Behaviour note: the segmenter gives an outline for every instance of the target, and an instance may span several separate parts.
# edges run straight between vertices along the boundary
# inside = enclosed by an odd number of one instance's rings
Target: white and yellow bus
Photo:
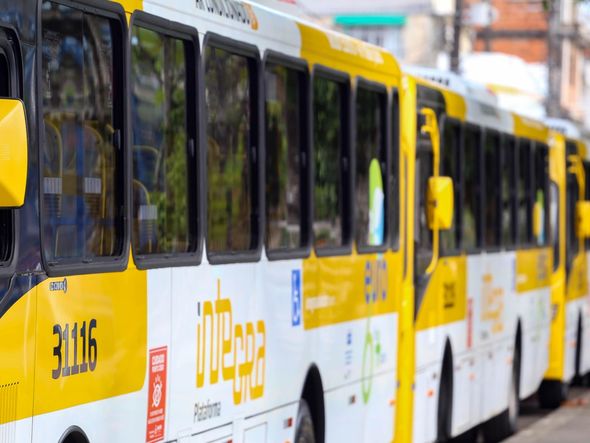
[[[0,335],[0,435],[6,442],[99,442],[418,442],[448,439],[484,423],[488,441],[513,431],[519,400],[535,391],[548,365],[553,277],[551,186],[561,180],[548,160],[558,139],[547,128],[402,73],[396,60],[386,51],[257,5],[235,0],[127,0],[0,0],[0,128],[5,145],[0,154]]]

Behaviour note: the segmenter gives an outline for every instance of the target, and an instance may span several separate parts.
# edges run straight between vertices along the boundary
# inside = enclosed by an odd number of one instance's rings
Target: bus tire
[[[452,353],[449,342],[446,343],[441,373],[437,411],[437,442],[439,443],[448,441],[451,437],[452,429],[452,416],[453,394],[453,364]]]
[[[521,354],[519,346],[517,346],[513,362],[508,402],[508,406],[506,410],[484,423],[482,429],[485,443],[494,443],[499,442],[516,433],[518,426],[518,418],[520,407],[519,391],[520,383],[520,356]]]
[[[557,380],[543,380],[539,389],[538,395],[540,407],[546,409],[557,409],[567,397],[568,389],[567,383]]]
[[[583,386],[583,376],[581,368],[582,366],[582,350],[583,348],[582,322],[581,313],[578,318],[578,323],[576,341],[575,368],[574,384]]]
[[[316,443],[313,420],[311,414],[310,410],[307,403],[305,399],[301,399],[299,405],[299,409],[297,417],[294,443]]]

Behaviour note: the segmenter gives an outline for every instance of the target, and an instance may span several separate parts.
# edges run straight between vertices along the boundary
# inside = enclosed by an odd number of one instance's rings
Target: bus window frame
[[[356,186],[356,158],[357,114],[356,110],[357,100],[357,92],[359,87],[371,92],[376,93],[380,95],[381,116],[382,134],[382,148],[385,154],[385,163],[386,167],[385,176],[383,180],[385,193],[384,208],[384,215],[385,219],[384,230],[384,236],[382,244],[378,245],[360,245],[356,243],[356,215],[354,210],[351,211],[351,231],[353,232],[352,239],[359,254],[382,253],[391,248],[391,232],[388,228],[391,224],[390,218],[392,209],[392,198],[391,194],[395,191],[388,185],[391,183],[392,153],[390,148],[391,144],[391,116],[390,95],[385,85],[378,82],[369,80],[361,76],[357,76],[355,85],[351,93],[352,98],[351,113],[352,117],[350,127],[351,127],[352,137],[350,141],[350,160],[351,190],[353,202],[351,208],[355,208]]]
[[[12,25],[2,24],[0,27],[0,50],[5,56],[7,61],[10,79],[9,78],[11,93],[10,98],[24,99],[24,89],[23,82],[24,70],[22,54],[22,42],[16,29]],[[12,276],[16,270],[16,266],[20,250],[20,208],[7,208],[3,210],[9,211],[12,222],[12,231],[10,234],[9,256],[7,260],[0,262],[0,278]],[[26,129],[30,138],[30,127]]]
[[[269,261],[273,261],[293,259],[301,259],[309,257],[311,253],[313,232],[312,222],[312,171],[311,166],[313,160],[311,154],[312,122],[311,78],[308,64],[306,60],[284,54],[267,48],[263,56],[261,69],[262,85],[261,96],[262,94],[263,118],[261,136],[263,140],[262,147],[264,170],[263,176],[264,184],[262,189],[264,197],[262,201],[263,208],[262,213],[263,226],[261,231],[264,238],[265,251]],[[263,81],[268,65],[278,65],[302,73],[304,77],[303,85],[304,89],[302,96],[303,102],[300,109],[302,129],[300,133],[302,138],[301,143],[300,189],[301,233],[301,246],[296,248],[268,249],[266,230],[267,219],[266,214],[266,159],[267,155],[266,134],[266,83]]]
[[[256,145],[249,157],[250,167],[255,177],[253,181],[257,188],[252,190],[251,214],[253,243],[257,246],[249,250],[212,252],[206,247],[207,260],[210,264],[217,265],[236,263],[250,263],[259,261],[262,254],[264,233],[264,208],[262,203],[264,199],[264,165],[263,134],[262,125],[264,121],[264,112],[263,73],[260,52],[257,46],[232,39],[213,32],[207,32],[203,40],[201,55],[202,93],[203,93],[201,121],[203,127],[201,132],[204,145],[203,153],[204,157],[203,166],[201,195],[203,196],[201,205],[204,216],[204,242],[207,243],[208,211],[207,204],[208,194],[207,155],[208,151],[207,138],[208,110],[204,97],[205,93],[206,49],[210,46],[240,56],[252,59],[255,63],[256,71],[250,78],[250,86],[255,88],[256,97],[250,99],[250,105],[257,107],[252,111],[250,131],[256,131],[252,139]]]
[[[483,178],[483,135],[485,128],[478,124],[466,121],[463,125],[463,132],[460,157],[460,162],[462,198],[461,207],[464,212],[464,200],[466,187],[465,182],[465,152],[467,148],[467,132],[471,129],[479,132],[478,141],[476,152],[478,162],[477,167],[478,174],[475,180],[475,198],[476,202],[475,209],[475,246],[469,247],[465,247],[465,241],[464,232],[461,233],[461,243],[460,247],[464,254],[469,255],[477,255],[486,250],[483,241],[483,189],[484,185]],[[464,214],[462,211],[462,228],[463,230]]]
[[[462,241],[463,199],[464,188],[463,183],[464,170],[463,161],[464,137],[464,124],[459,119],[448,116],[446,113],[441,115],[439,124],[440,132],[440,144],[441,156],[439,168],[439,175],[451,177],[442,170],[443,158],[443,152],[445,148],[445,139],[444,134],[447,124],[457,131],[459,137],[456,146],[456,155],[455,159],[457,171],[458,181],[453,179],[453,195],[454,199],[453,210],[453,223],[451,228],[448,232],[452,232],[455,237],[456,247],[445,251],[440,245],[440,257],[452,257],[461,255],[463,251]],[[443,232],[439,232],[439,237],[442,233]]]
[[[312,122],[311,126],[310,153],[311,184],[310,188],[311,212],[311,236],[312,246],[317,257],[343,256],[351,254],[352,250],[354,233],[352,219],[352,208],[354,203],[352,178],[353,172],[351,162],[352,152],[351,148],[352,132],[352,101],[351,80],[349,74],[320,64],[314,64],[311,71],[310,80],[311,114]],[[314,81],[316,76],[331,81],[338,83],[343,87],[344,95],[341,105],[341,134],[342,138],[340,148],[340,174],[342,182],[342,201],[341,216],[342,244],[338,246],[319,247],[315,246],[315,234],[313,224],[315,220],[315,137],[313,120],[314,110]],[[341,170],[343,166],[347,167],[346,171]]]
[[[75,9],[83,13],[109,20],[112,27],[117,25],[117,32],[112,32],[113,63],[121,65],[122,69],[118,74],[114,69],[115,75],[120,75],[120,86],[121,102],[118,110],[113,105],[113,115],[121,119],[120,142],[118,149],[122,166],[116,179],[123,183],[121,212],[118,216],[122,231],[119,240],[122,246],[119,256],[94,257],[90,260],[83,257],[73,260],[58,260],[50,262],[46,257],[44,245],[46,244],[43,189],[43,185],[39,185],[39,210],[41,261],[44,269],[49,277],[56,277],[124,271],[128,267],[131,241],[131,169],[132,153],[129,147],[129,136],[130,130],[129,113],[128,84],[130,64],[128,59],[129,31],[125,10],[119,3],[97,0],[46,0],[49,2]],[[39,167],[38,175],[40,184],[43,184],[44,158],[42,150],[45,145],[44,116],[42,77],[42,34],[43,30],[41,6],[40,2],[38,18],[39,28],[36,48],[39,58],[36,69],[37,82],[39,86],[36,98],[38,102],[36,117],[39,123],[37,127],[39,143],[38,157]]]
[[[189,119],[186,127],[187,137],[187,144],[193,141],[193,147],[192,152],[187,148],[191,157],[189,166],[189,196],[188,212],[189,244],[193,247],[191,251],[180,253],[137,254],[131,240],[133,259],[138,269],[142,270],[186,266],[196,266],[201,263],[203,246],[203,217],[200,208],[203,197],[201,193],[200,172],[203,168],[201,153],[203,149],[203,138],[199,123],[203,113],[201,87],[202,78],[200,74],[201,62],[198,33],[197,29],[141,11],[136,11],[132,14],[129,24],[129,35],[131,36],[134,25],[157,33],[164,36],[180,40],[192,46],[190,53],[192,59],[185,59],[186,80],[194,82],[192,87],[186,87],[186,111],[188,116],[192,113],[194,117]],[[129,88],[129,95],[132,95],[131,52],[131,37],[127,45],[128,75],[127,84]],[[128,120],[130,148],[131,156],[133,155],[133,137],[131,111],[132,105],[129,100],[128,111]],[[133,167],[133,160],[129,164],[131,184],[134,178]],[[130,205],[130,210],[133,211],[133,192],[131,192]],[[131,213],[130,222],[134,222],[133,213]],[[185,49],[185,55],[190,54]],[[191,228],[192,223],[197,225]]]

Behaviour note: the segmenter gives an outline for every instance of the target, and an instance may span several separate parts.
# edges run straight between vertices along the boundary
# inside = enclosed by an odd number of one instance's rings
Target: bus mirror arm
[[[453,183],[451,177],[443,177],[439,176],[440,161],[440,134],[435,111],[430,108],[423,108],[420,112],[424,122],[421,127],[421,133],[429,135],[431,143],[433,155],[433,176],[429,177],[427,188],[427,219],[429,227],[433,232],[433,252],[431,262],[427,268],[425,273],[432,273],[437,265],[440,253],[439,248],[439,231],[451,229],[454,209],[454,196]]]
[[[18,208],[24,204],[27,177],[28,161],[28,141],[25,111],[23,102],[17,99],[1,98],[0,103],[0,137],[3,141],[0,145],[0,208]]]

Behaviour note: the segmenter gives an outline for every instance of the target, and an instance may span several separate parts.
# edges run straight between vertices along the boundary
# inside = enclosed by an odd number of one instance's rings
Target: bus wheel
[[[520,374],[520,351],[517,347],[514,358],[511,379],[507,410],[483,424],[483,430],[484,439],[486,443],[495,443],[500,441],[515,433],[517,430],[518,418],[520,406],[519,394]]]
[[[544,380],[541,385],[538,392],[539,404],[541,408],[550,409],[555,409],[559,407],[562,402],[566,400],[568,392],[568,384],[561,381],[553,380]]]
[[[452,416],[453,394],[453,366],[452,355],[449,344],[447,343],[444,355],[440,381],[437,414],[437,442],[445,442],[450,439],[452,431]]]
[[[295,438],[294,443],[316,443],[314,428],[313,422],[310,410],[307,403],[305,399],[301,399],[300,402],[296,425]]]

